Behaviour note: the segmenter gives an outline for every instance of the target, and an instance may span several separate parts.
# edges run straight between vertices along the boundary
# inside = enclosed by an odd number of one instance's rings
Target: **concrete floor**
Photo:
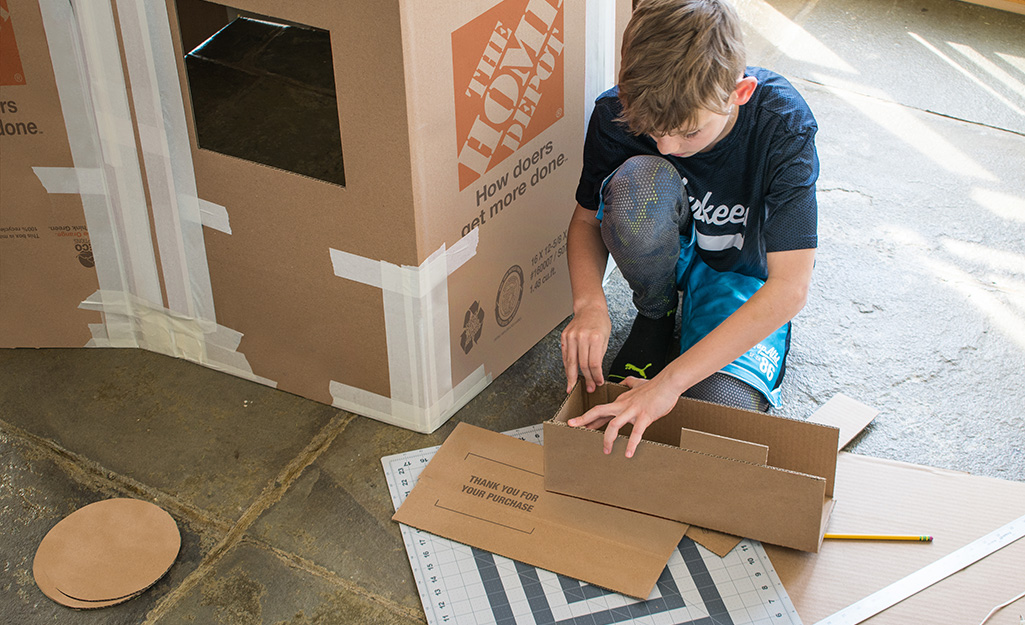
[[[541,422],[554,412],[564,392],[556,329],[432,436],[415,434],[175,359],[135,350],[0,350],[0,542],[0,622],[27,625],[39,623],[227,623],[424,623],[424,619],[379,461],[382,456],[441,443],[457,420],[499,431]],[[1025,17],[950,0],[883,1],[747,0],[738,3],[745,21],[752,61],[786,74],[805,95],[820,121],[820,248],[811,302],[798,317],[780,414],[802,418],[839,392],[881,409],[880,417],[848,449],[854,452],[1025,482]],[[57,521],[83,505],[116,495],[150,499],[168,510],[180,525],[183,543],[177,562],[161,582],[136,599],[112,608],[75,613],[50,601],[35,586],[30,569],[38,542]],[[613,350],[624,337],[633,314],[619,274],[608,284],[614,319]]]

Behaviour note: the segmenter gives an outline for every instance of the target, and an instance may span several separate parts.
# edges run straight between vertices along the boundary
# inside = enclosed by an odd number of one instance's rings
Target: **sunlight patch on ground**
[[[767,41],[771,42],[776,49],[782,52],[792,59],[815,64],[821,67],[852,74],[858,74],[857,70],[799,25],[768,4],[759,2],[744,8],[744,15],[747,25],[756,31]],[[817,2],[810,2],[800,13],[806,15]]]
[[[911,109],[885,100],[886,94],[876,90],[867,97],[841,88],[833,92],[874,122],[901,140],[944,169],[959,176],[966,176],[988,181],[996,181],[995,176],[930,127]],[[866,91],[865,86],[858,86],[859,90]]]
[[[929,256],[923,256],[920,260],[922,266],[942,282],[961,294],[966,302],[974,307],[989,320],[1003,335],[1025,351],[1025,311],[1005,300],[1003,289],[994,290],[992,283],[986,283],[978,277],[963,270],[953,263]],[[1012,291],[1007,299],[1016,302],[1020,299]]]
[[[972,199],[994,215],[1000,218],[1020,223],[1025,223],[1025,196],[1014,195],[982,188],[973,188],[971,192]]]
[[[1025,99],[1025,84],[1004,70],[995,63],[970,46],[953,42],[948,42],[949,45],[956,50],[966,58],[1011,90],[1012,93]]]
[[[981,80],[970,71],[920,36],[912,31],[907,34],[924,47],[963,75],[975,84],[1013,111],[1021,115],[1025,115],[1025,111],[1010,100]]]

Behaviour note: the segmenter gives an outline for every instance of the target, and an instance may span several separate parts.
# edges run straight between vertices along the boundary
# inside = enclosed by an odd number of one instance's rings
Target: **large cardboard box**
[[[565,246],[589,102],[613,81],[615,40],[630,9],[625,0],[474,0],[460,3],[340,2],[73,0],[64,3],[0,0],[0,176],[0,347],[85,346],[143,348],[179,357],[420,432],[435,429],[571,312]],[[237,20],[272,26],[248,33]]]
[[[624,456],[629,427],[620,433],[610,455],[602,454],[604,432],[568,426],[567,422],[595,405],[608,403],[627,390],[625,386],[606,384],[589,393],[578,384],[555,417],[544,424],[545,486],[547,490],[684,522],[719,532],[811,552],[818,552],[832,510],[838,449],[875,416],[877,411],[843,396],[832,399],[806,422],[681,397],[673,411],[649,426],[632,459]]]

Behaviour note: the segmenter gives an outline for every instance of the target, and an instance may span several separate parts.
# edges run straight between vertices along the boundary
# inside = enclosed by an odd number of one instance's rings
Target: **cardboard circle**
[[[120,498],[106,500],[87,505],[63,519],[48,532],[39,545],[33,563],[33,575],[38,586],[50,598],[63,605],[78,608],[105,607],[126,601],[150,587],[166,573],[175,560],[180,548],[180,532],[172,517],[158,506],[141,500]]]

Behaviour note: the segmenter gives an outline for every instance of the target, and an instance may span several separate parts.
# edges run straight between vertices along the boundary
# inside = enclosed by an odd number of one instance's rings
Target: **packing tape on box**
[[[94,338],[86,345],[90,347],[138,347],[175,357],[184,358],[217,370],[273,387],[276,382],[254,374],[243,354],[237,352],[242,337],[241,333],[215,323],[184,316],[121,292],[97,291],[80,304],[80,308],[103,313],[104,324],[90,324]]]
[[[102,290],[125,290],[139,297],[160,300],[160,292],[145,200],[132,132],[125,85],[119,73],[121,65],[117,47],[108,43],[117,40],[110,6],[105,3],[47,3],[40,6],[74,166],[65,170],[37,168],[35,173],[45,176],[44,186],[57,188],[64,193],[76,188],[82,191],[82,203],[93,251],[99,285]],[[86,45],[87,41],[102,41],[104,45]]]
[[[418,267],[405,266],[369,259],[335,249],[329,249],[335,275],[382,289],[391,398],[333,381],[329,384],[335,406],[418,431],[432,431],[491,381],[482,366],[465,379],[453,386],[451,375],[451,341],[448,308],[448,276],[476,254],[479,230],[475,229],[449,249],[442,246]]]
[[[166,3],[137,0],[117,0],[118,15],[135,110],[161,261],[168,309],[206,320],[216,319],[202,226],[206,223],[216,224],[216,229],[229,233],[226,208],[199,200],[184,105]]]
[[[40,2],[40,6],[74,166],[32,168],[48,192],[80,194],[100,289],[80,306],[103,314],[103,324],[90,324],[92,346],[140,347],[183,358],[271,386],[276,383],[253,373],[243,354],[237,352],[242,334],[217,324],[203,235],[203,225],[231,234],[226,208],[198,198],[185,114],[166,4],[139,0],[117,0],[118,18],[136,118],[134,124],[117,41],[119,34],[110,2]],[[144,179],[134,130],[137,126],[146,175]],[[152,233],[156,231],[162,273],[158,271]],[[151,231],[146,190],[154,217]],[[161,275],[167,297],[166,308],[161,290]]]
[[[48,193],[57,194],[106,195],[106,187],[102,170],[97,168],[90,169],[84,168],[49,167],[32,167],[33,171]]]

